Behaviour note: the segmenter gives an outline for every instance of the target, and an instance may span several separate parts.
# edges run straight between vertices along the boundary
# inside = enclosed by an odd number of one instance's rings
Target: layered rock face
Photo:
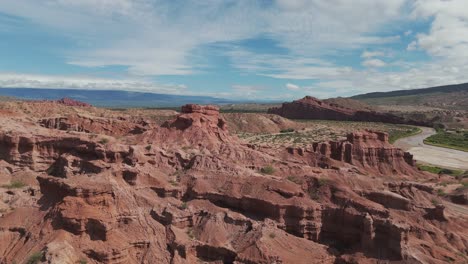
[[[437,197],[431,187],[405,180],[434,179],[438,176],[418,172],[412,165],[411,157],[389,145],[386,134],[367,131],[351,134],[346,141],[315,144],[306,149],[259,149],[245,145],[229,132],[216,107],[188,105],[183,107],[180,115],[161,126],[136,134],[122,132],[119,137],[92,134],[83,128],[73,132],[60,130],[55,126],[40,126],[39,120],[31,123],[7,116],[0,117],[7,126],[0,128],[0,181],[29,177],[31,185],[18,190],[0,189],[0,194],[10,207],[0,215],[0,263],[25,263],[34,252],[39,253],[43,263],[309,263],[437,263],[464,261],[468,246],[468,217],[462,213],[431,202]]]
[[[123,119],[117,119],[111,120],[102,118],[90,117],[76,114],[61,117],[47,118],[39,120],[40,125],[45,127],[67,131],[73,131],[107,135],[114,136],[121,136],[131,134],[140,134],[149,129],[149,124],[143,121],[139,123],[133,123]]]
[[[337,161],[352,165],[360,169],[362,173],[392,175],[402,175],[421,174],[415,170],[413,156],[409,153],[395,147],[388,142],[388,134],[383,132],[366,131],[350,133],[347,137],[347,140],[342,141],[316,142],[312,144],[307,148],[297,148],[291,147],[287,148],[288,153],[305,158],[311,165],[324,168],[339,167],[343,167]]]
[[[307,96],[303,98],[289,103],[283,103],[281,107],[277,108],[270,108],[267,113],[275,114],[292,119],[308,119],[331,120],[354,121],[377,122],[404,124],[404,123],[416,125],[429,125],[425,123],[411,120],[406,120],[403,118],[387,113],[383,113],[367,110],[356,110],[339,106],[335,104],[330,104],[311,96]]]

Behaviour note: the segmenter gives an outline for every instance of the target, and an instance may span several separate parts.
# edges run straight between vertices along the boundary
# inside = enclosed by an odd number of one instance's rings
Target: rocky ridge
[[[378,122],[401,124],[424,125],[431,125],[425,122],[414,120],[406,120],[405,118],[388,113],[382,113],[366,109],[358,110],[345,107],[337,104],[325,102],[311,96],[307,96],[302,99],[287,103],[283,103],[281,107],[275,107],[268,109],[268,113],[275,114],[291,119],[313,119],[330,120],[353,121]]]
[[[8,208],[0,218],[0,263],[25,262],[33,252],[42,252],[43,263],[76,263],[83,260],[90,263],[377,263],[384,261],[395,263],[428,263],[463,262],[468,245],[466,217],[432,201],[437,198],[432,187],[416,182],[422,178],[426,180],[438,177],[418,171],[413,165],[412,157],[389,144],[387,134],[367,131],[350,134],[347,140],[338,142],[312,143],[308,148],[276,150],[247,145],[229,133],[226,123],[215,106],[186,105],[180,115],[158,127],[147,126],[137,133],[122,129],[139,125],[128,121],[103,123],[99,120],[82,122],[80,118],[65,123],[43,117],[35,123],[9,115],[0,116],[0,120],[5,126],[0,129],[0,178],[7,182],[20,178],[28,180],[31,186],[16,190],[2,191],[1,195],[9,196]],[[108,130],[120,133],[102,133]]]

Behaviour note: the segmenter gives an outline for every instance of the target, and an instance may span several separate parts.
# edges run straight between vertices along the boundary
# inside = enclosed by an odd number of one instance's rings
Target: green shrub
[[[292,128],[287,128],[289,129],[284,129],[280,130],[280,133],[290,133],[296,131]]]
[[[265,167],[264,167],[260,169],[260,172],[264,174],[268,174],[270,175],[274,173],[275,171],[275,169],[270,165]]]
[[[144,148],[148,151],[150,151],[152,147],[151,145],[148,145]]]
[[[42,260],[43,256],[43,252],[36,252],[34,253],[30,256],[26,262],[26,264],[36,264],[40,262]]]
[[[21,181],[16,180],[18,181],[12,181],[10,184],[4,185],[1,186],[8,189],[16,189],[21,188],[26,186],[26,184]]]
[[[444,196],[447,194],[443,191],[445,190],[439,189],[437,189],[437,195],[440,196]]]

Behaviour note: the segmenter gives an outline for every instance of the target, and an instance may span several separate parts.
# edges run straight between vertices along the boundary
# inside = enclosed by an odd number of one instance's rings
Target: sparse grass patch
[[[411,126],[406,126],[402,129],[394,129],[389,131],[389,142],[393,144],[398,139],[411,136],[421,133],[422,131],[420,128]]]
[[[269,166],[266,166],[260,169],[260,171],[261,173],[270,175],[274,173],[275,171],[275,170],[271,165],[267,165]]]
[[[437,189],[437,195],[440,196],[446,196],[446,192],[445,194],[444,190],[440,189]]]
[[[287,128],[289,129],[284,129],[280,130],[280,133],[290,133],[296,131],[292,128]]]
[[[463,174],[464,172],[465,171],[458,170],[448,169],[435,166],[425,165],[421,165],[422,164],[418,165],[418,167],[420,170],[429,172],[437,174],[445,174],[449,175],[456,176],[456,177]]]
[[[99,143],[102,144],[106,144],[110,141],[106,138],[103,138],[99,140]]]
[[[270,233],[269,236],[272,240],[273,239],[276,237],[276,234],[274,233]]]
[[[178,182],[174,180],[170,180],[169,183],[173,186],[177,186],[180,184]]]
[[[16,181],[12,181],[10,184],[2,185],[3,188],[10,189],[16,189],[21,188],[26,186],[26,184],[24,182],[17,180]]]
[[[435,206],[440,205],[440,201],[434,198],[431,200],[431,203]]]
[[[328,179],[320,178],[322,179],[318,179],[318,186],[320,187],[328,185],[329,183]]]
[[[185,202],[183,202],[180,207],[180,209],[185,210],[187,207],[187,203]]]
[[[80,259],[78,262],[78,264],[87,264],[87,261],[83,259]]]
[[[30,256],[26,262],[26,264],[36,264],[40,262],[42,260],[43,256],[43,252],[36,252],[34,253]]]

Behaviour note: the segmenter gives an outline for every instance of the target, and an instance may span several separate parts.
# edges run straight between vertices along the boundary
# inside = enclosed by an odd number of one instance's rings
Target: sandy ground
[[[425,127],[420,127],[422,131],[420,134],[413,136],[397,140],[395,145],[409,152],[414,155],[415,160],[443,167],[451,168],[456,169],[468,170],[468,152],[461,151],[428,145],[423,142],[424,139],[436,133],[434,129]]]

